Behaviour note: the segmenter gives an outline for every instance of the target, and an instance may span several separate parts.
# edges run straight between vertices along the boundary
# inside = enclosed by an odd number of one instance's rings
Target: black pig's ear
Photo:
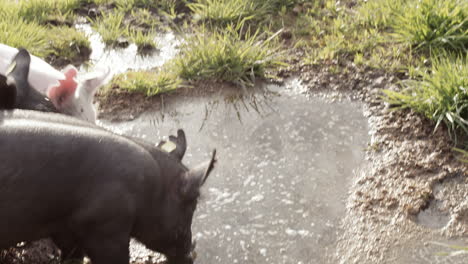
[[[167,152],[176,157],[181,161],[186,151],[187,146],[185,134],[183,130],[179,129],[177,132],[177,136],[170,135],[169,137],[169,141],[164,141],[164,140],[159,143],[157,147]]]
[[[177,137],[172,135],[169,136],[169,140],[175,143],[176,147],[177,148],[170,153],[172,154],[178,158],[181,161],[186,151],[187,146],[186,137],[184,131],[181,129],[180,128],[177,132]]]
[[[211,159],[206,162],[201,164],[185,173],[183,183],[181,187],[181,194],[183,198],[187,200],[191,200],[196,199],[199,195],[199,190],[203,185],[208,177],[210,173],[213,169],[216,162],[216,148],[212,153]]]
[[[20,48],[18,53],[15,56],[9,66],[6,72],[7,84],[16,88],[16,96],[15,101],[19,101],[26,96],[29,92],[31,88],[29,85],[28,80],[29,71],[30,67],[31,57],[29,53],[26,49]]]

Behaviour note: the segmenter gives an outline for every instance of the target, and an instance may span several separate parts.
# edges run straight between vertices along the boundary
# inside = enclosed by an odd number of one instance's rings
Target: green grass
[[[146,29],[143,27],[130,27],[130,25],[125,22],[126,12],[122,9],[118,8],[111,12],[105,13],[99,18],[92,21],[93,28],[101,35],[104,43],[108,46],[115,46],[119,43],[117,41],[119,37],[123,37],[136,44],[140,52],[153,49],[157,46],[154,40],[156,34],[153,29]],[[139,13],[134,11],[133,16]],[[150,21],[143,20],[146,24]],[[148,15],[148,14],[143,11],[144,14]]]
[[[457,148],[454,149],[455,152],[458,152],[459,156],[458,157],[459,160],[465,163],[468,163],[468,151],[466,150],[461,149]],[[468,247],[464,249],[466,250],[468,254]]]
[[[437,49],[451,50],[459,52],[466,52],[468,48],[468,1],[464,0],[428,0],[414,1],[409,2],[404,12],[398,15],[395,20],[395,30],[398,39],[407,43],[418,49],[430,50]]]
[[[385,99],[391,104],[400,108],[410,108],[434,121],[437,127],[444,123],[455,142],[468,134],[468,61],[467,57],[468,41],[468,0],[377,0],[361,2],[359,6],[350,9],[345,6],[346,1],[339,4],[335,1],[323,0],[315,2],[293,22],[288,21],[285,13],[286,26],[291,27],[298,46],[305,50],[307,55],[302,61],[311,64],[322,64],[328,61],[343,62],[353,61],[356,66],[377,68],[390,72],[402,72],[410,75],[410,80],[402,82],[402,91],[385,91]],[[467,148],[462,142],[459,146]]]
[[[428,118],[436,122],[436,128],[443,122],[454,136],[459,129],[468,135],[468,58],[464,57],[450,58],[450,56],[445,56],[441,58],[433,58],[431,70],[419,69],[414,69],[414,74],[421,76],[415,80],[410,80],[403,82],[403,89],[401,92],[385,91],[387,101],[392,104],[404,108],[410,108],[424,115]]]
[[[168,12],[175,8],[177,4],[182,1],[176,0],[86,0],[84,1],[92,2],[98,5],[108,4],[108,5],[112,4],[116,6],[120,9],[125,11],[129,11],[134,10],[138,8],[143,8],[147,9],[148,8],[157,9],[161,11]]]
[[[255,22],[264,22],[268,20],[277,19],[276,15],[281,10],[285,10],[294,6],[299,3],[308,2],[307,0],[196,0],[186,5],[193,11],[195,20],[200,20],[215,26],[225,26],[234,23],[243,22],[251,20]]]
[[[153,72],[149,71],[132,71],[115,76],[111,82],[110,87],[116,87],[121,90],[132,92],[137,92],[145,94],[147,96],[152,96],[177,89],[181,84],[181,80],[172,74],[166,71]]]
[[[274,35],[267,39],[262,38],[258,31],[251,33],[248,29],[241,39],[239,32],[240,23],[237,27],[229,26],[224,30],[216,30],[213,32],[208,32],[203,28],[183,44],[181,51],[172,63],[173,68],[177,75],[186,80],[197,80],[212,79],[232,82],[244,85],[252,84],[257,77],[265,77],[267,69],[274,69],[283,64],[280,52]]]
[[[12,17],[16,16],[21,18],[28,22],[35,22],[41,24],[45,24],[49,20],[54,18],[58,15],[67,17],[72,15],[72,11],[80,6],[81,0],[38,0],[18,1],[18,2],[10,0],[0,0],[0,5],[2,8],[1,14],[7,16]]]
[[[109,46],[113,46],[117,44],[117,39],[120,37],[129,37],[129,30],[128,26],[124,24],[125,13],[122,9],[117,9],[112,12],[105,13],[100,17],[92,21],[92,25],[95,30],[100,34],[104,43]]]
[[[130,15],[132,20],[130,25],[136,27],[141,28],[154,28],[160,25],[160,23],[148,9],[142,8],[132,9]]]
[[[353,60],[356,55],[359,62],[363,65],[395,71],[405,71],[408,67],[420,64],[420,56],[426,56],[432,52],[454,51],[462,54],[466,53],[468,46],[468,0],[377,0],[361,2],[361,5],[351,10],[343,4],[328,0],[315,1],[306,13],[300,15],[298,21],[310,21],[309,25],[314,25],[302,35],[310,34],[310,40],[302,41],[301,45],[309,47],[309,56],[305,59],[305,63],[318,63],[324,60],[335,59],[349,59]],[[304,28],[307,26],[302,23],[294,26]]]
[[[436,255],[441,256],[454,256],[464,254],[468,254],[468,246],[453,245],[445,243],[438,242],[434,241],[430,241],[429,243],[440,246],[444,247],[450,250],[449,252],[445,251],[437,252]]]
[[[374,0],[370,1],[367,1],[357,8],[358,23],[364,26],[378,29],[383,30],[389,29],[395,24],[395,20],[398,14],[405,14],[406,12],[405,8],[406,4],[409,0]]]
[[[197,0],[193,3],[189,3],[188,6],[194,14],[195,19],[198,20],[207,21],[215,25],[219,25],[224,26],[228,24],[252,19],[257,16],[262,17],[267,11],[263,5],[257,1],[247,0]]]
[[[140,52],[142,52],[152,50],[156,48],[156,44],[154,40],[156,35],[155,31],[154,30],[150,30],[146,32],[144,32],[140,30],[130,30],[130,40],[137,45],[139,53]]]
[[[0,42],[14,47],[23,47],[27,49],[32,53],[40,57],[45,57],[54,51],[48,42],[48,29],[33,22],[28,23],[21,19],[18,19],[13,22],[9,19],[0,19]]]
[[[90,43],[86,36],[81,32],[76,31],[74,28],[65,27],[55,27],[50,29],[48,33],[49,34],[49,44],[52,49],[52,53],[48,56],[53,55],[57,58],[59,58],[63,61],[72,62],[78,55],[82,54],[81,49],[89,49]]]
[[[409,57],[406,53],[410,52],[402,46],[391,43],[391,37],[389,33],[378,27],[367,22],[374,19],[374,17],[367,17],[373,14],[370,9],[375,7],[369,4],[376,2],[380,3],[385,1],[380,1],[368,2],[362,6],[357,7],[357,11],[353,11],[346,8],[343,3],[338,4],[334,1],[324,0],[310,4],[308,9],[296,19],[292,27],[292,31],[297,40],[298,46],[304,48],[308,55],[303,58],[303,62],[307,64],[319,64],[329,60],[352,61],[359,65],[375,68],[386,68],[392,71],[401,71]]]
[[[72,28],[64,27],[51,27],[46,25],[49,20],[55,20],[66,19],[63,14],[68,13],[78,5],[78,1],[68,0],[52,1],[46,0],[42,1],[36,0],[15,2],[17,1],[12,1],[0,0],[0,38],[0,42],[15,47],[23,47],[29,50],[33,54],[40,57],[45,58],[53,56],[63,56],[68,60],[72,60],[80,56],[80,50],[84,48],[89,48],[89,44],[84,35]]]

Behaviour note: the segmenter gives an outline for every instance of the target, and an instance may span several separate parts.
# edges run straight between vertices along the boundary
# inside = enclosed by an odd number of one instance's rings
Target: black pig
[[[66,123],[61,123],[63,115],[24,110],[0,111],[0,248],[8,247],[20,241],[31,241],[50,236],[62,250],[68,251],[71,244],[76,245],[89,256],[93,264],[129,264],[128,246],[130,237],[134,237],[150,248],[166,255],[170,263],[193,264],[191,256],[191,224],[200,189],[214,166],[215,151],[210,160],[194,169],[188,170],[176,155],[172,155],[148,144],[144,146],[126,137],[116,135],[103,129],[81,125],[81,120],[75,125],[69,120],[77,120],[70,117]]]

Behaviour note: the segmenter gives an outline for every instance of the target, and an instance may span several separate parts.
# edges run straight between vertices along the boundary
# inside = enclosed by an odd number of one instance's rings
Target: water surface
[[[206,97],[177,98],[166,102],[163,111],[148,111],[133,121],[113,124],[104,121],[104,124],[126,134],[144,137],[154,142],[170,134],[175,134],[176,128],[183,128],[187,134],[188,148],[184,162],[189,165],[194,165],[209,158],[210,151],[215,147],[218,152],[218,164],[203,189],[204,194],[194,217],[193,234],[197,241],[198,263],[329,263],[327,253],[332,253],[340,230],[339,225],[345,213],[345,202],[349,184],[355,170],[363,163],[365,146],[368,141],[367,122],[363,115],[361,103],[346,101],[331,103],[319,97],[306,98],[293,81],[283,87],[269,86],[270,92],[258,92],[244,97],[222,94]]]

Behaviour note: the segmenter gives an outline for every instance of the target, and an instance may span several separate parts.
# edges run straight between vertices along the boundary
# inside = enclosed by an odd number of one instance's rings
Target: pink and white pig
[[[64,114],[72,116],[95,123],[96,119],[96,110],[93,104],[94,95],[99,88],[107,83],[112,76],[110,69],[102,69],[86,74],[83,76],[78,76],[78,71],[74,66],[69,65],[62,70],[62,72],[57,70],[45,61],[36,56],[32,55],[28,80],[31,86],[42,94],[47,95],[58,111]],[[13,58],[17,54],[18,49],[0,43],[0,75],[5,76],[8,66]]]

